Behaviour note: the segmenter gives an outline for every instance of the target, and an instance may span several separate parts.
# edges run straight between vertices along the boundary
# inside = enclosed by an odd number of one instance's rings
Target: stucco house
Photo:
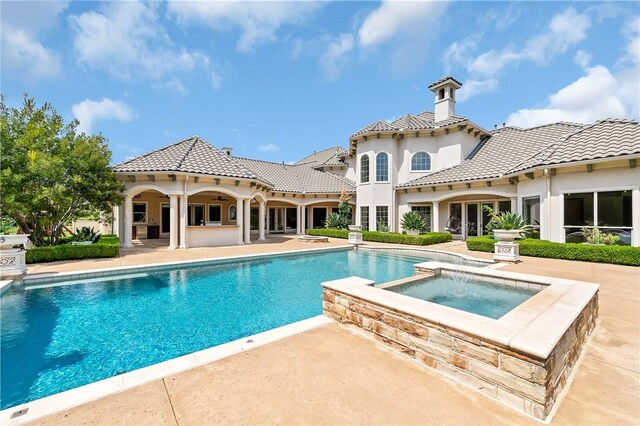
[[[481,235],[489,219],[482,207],[487,204],[498,210],[518,211],[539,231],[540,238],[560,242],[582,241],[582,227],[594,227],[619,235],[623,244],[640,245],[640,124],[634,120],[609,119],[587,124],[561,122],[527,129],[506,126],[487,130],[455,112],[455,93],[463,84],[449,76],[428,86],[435,96],[434,110],[404,116],[393,122],[377,121],[351,135],[347,149],[337,146],[314,153],[294,164],[277,163],[234,156],[231,148],[217,148],[195,136],[116,165],[114,171],[127,187],[125,202],[114,210],[114,227],[126,248],[132,246],[133,239],[166,237],[169,248],[244,244],[263,239],[267,233],[304,233],[307,228],[323,226],[326,215],[336,210],[342,190],[351,195],[355,222],[372,231],[382,224],[399,233],[402,214],[413,209],[425,216],[430,231],[449,231],[458,239]]]

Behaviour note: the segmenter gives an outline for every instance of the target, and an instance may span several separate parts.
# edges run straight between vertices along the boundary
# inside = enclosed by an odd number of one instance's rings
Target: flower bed
[[[431,232],[415,236],[396,233],[385,233],[373,231],[362,231],[363,239],[365,241],[403,244],[414,245],[428,245],[447,242],[452,240],[451,234],[447,232]],[[342,230],[317,228],[307,230],[308,235],[321,236],[348,239],[349,230]]]
[[[35,247],[26,251],[26,263],[30,264],[66,260],[73,260],[95,258],[101,258],[118,257],[120,242],[118,237],[114,235],[102,235],[95,244],[87,245],[77,245],[65,244],[50,246]]]
[[[520,255],[527,256],[560,259],[616,264],[636,266],[640,266],[640,248],[638,247],[611,245],[593,245],[570,243],[557,243],[544,240],[530,239],[523,239],[517,241],[520,245],[519,249]],[[491,237],[487,236],[481,237],[471,237],[466,240],[467,249],[475,251],[493,252],[495,240]]]

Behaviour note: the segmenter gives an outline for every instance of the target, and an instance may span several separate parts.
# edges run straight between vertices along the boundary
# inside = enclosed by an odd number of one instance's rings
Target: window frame
[[[384,151],[380,152],[378,152],[375,157],[376,161],[375,162],[375,182],[378,183],[389,183],[390,181],[390,154]],[[379,172],[378,159],[378,158],[383,155],[387,156],[386,157],[386,179],[382,180],[378,178],[378,170]]]
[[[203,207],[203,220],[207,221],[206,220],[208,213],[208,209],[206,208],[207,204],[205,203],[188,203],[187,206],[187,215],[188,213],[187,222],[187,226],[197,226],[201,226],[201,224],[194,224],[195,222],[195,208],[192,208],[197,206],[199,207]],[[189,225],[188,224],[189,222],[193,223]]]
[[[410,165],[410,171],[413,172],[428,172],[432,171],[432,158],[431,154],[425,151],[418,151],[411,156]],[[428,168],[424,169],[418,169],[414,168],[414,159],[420,154],[424,154],[427,156],[428,162]]]
[[[132,206],[132,225],[144,225],[148,224],[148,216],[149,212],[148,205],[148,201],[133,201]],[[144,221],[135,221],[135,214],[136,216],[135,207],[136,204],[143,205],[145,206],[144,217]]]
[[[207,204],[206,219],[206,221],[211,222],[221,223],[221,225],[223,221],[222,212],[222,204],[217,204],[213,203],[215,204]],[[219,208],[219,212],[220,220],[218,221],[212,220],[210,216],[210,211],[211,207],[217,207]]]
[[[378,222],[379,224],[378,215],[378,209],[381,208],[386,208],[386,221],[385,226],[389,227],[391,229],[389,222],[390,217],[389,210],[390,212],[389,205],[376,205],[375,208],[376,231],[378,231]]]
[[[361,184],[365,184],[370,183],[371,179],[370,178],[371,167],[371,163],[369,154],[364,154],[360,157],[359,161],[360,173],[360,182]],[[366,173],[367,174],[363,173],[363,166],[362,161],[366,158],[367,163],[366,168]],[[366,180],[363,180],[363,176],[366,176]]]
[[[362,230],[368,231],[369,230],[370,222],[370,206],[366,205],[368,206],[360,206],[360,223]],[[366,217],[366,228],[363,222],[363,217]],[[363,216],[363,209],[366,209],[366,216]]]

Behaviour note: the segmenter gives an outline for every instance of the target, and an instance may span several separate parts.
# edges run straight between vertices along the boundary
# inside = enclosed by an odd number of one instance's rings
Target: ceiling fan
[[[216,199],[215,197],[214,200],[221,201],[229,201],[229,199],[225,198],[220,195],[218,195]]]

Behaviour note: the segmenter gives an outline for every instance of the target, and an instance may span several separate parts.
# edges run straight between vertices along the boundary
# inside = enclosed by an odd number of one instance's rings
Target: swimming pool
[[[0,386],[2,390],[0,408],[6,408],[170,359],[311,317],[322,313],[322,282],[356,275],[382,283],[414,275],[414,264],[433,258],[435,254],[341,249],[291,255],[281,255],[172,268],[161,271],[132,271],[125,275],[84,279],[47,285],[13,289],[0,298],[1,357]]]

